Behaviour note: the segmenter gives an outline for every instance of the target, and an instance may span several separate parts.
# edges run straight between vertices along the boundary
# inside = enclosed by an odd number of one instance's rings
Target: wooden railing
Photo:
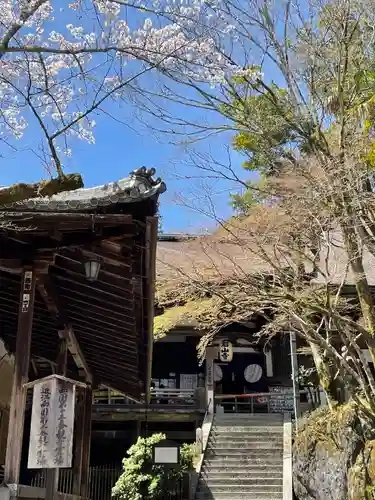
[[[94,404],[134,404],[135,402],[127,397],[122,393],[118,392],[108,389],[104,389],[102,390],[94,391],[93,398],[94,396]]]
[[[179,389],[160,388],[151,390],[151,399],[150,404],[189,405],[196,405],[196,399],[195,390],[189,389]],[[94,395],[94,404],[131,405],[136,403],[123,395],[124,394],[104,390],[102,391],[97,391]]]
[[[172,404],[188,404],[193,405],[196,401],[195,395],[195,391],[190,389],[156,389],[151,391],[151,403]]]
[[[243,394],[239,395],[235,394],[229,394],[215,395],[215,405],[220,404],[224,409],[224,411],[232,412],[236,413],[241,412],[247,412],[254,413],[254,409],[266,409],[269,414],[271,411],[271,401],[272,393],[255,393],[253,394]]]
[[[224,408],[224,411],[238,413],[243,412],[276,413],[294,411],[292,395],[290,393],[276,392],[266,392],[264,393],[236,394],[225,394],[215,395],[215,406],[219,404]],[[308,393],[304,390],[301,390],[299,395]],[[285,402],[289,399],[288,403]],[[283,405],[283,399],[285,400]]]

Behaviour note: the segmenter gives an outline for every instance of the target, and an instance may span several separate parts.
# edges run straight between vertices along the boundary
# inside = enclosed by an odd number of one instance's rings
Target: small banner
[[[70,382],[59,379],[50,379],[34,385],[28,463],[28,469],[47,468],[70,468],[72,463],[72,453],[74,422],[75,398],[75,385]]]
[[[220,361],[228,363],[232,361],[233,357],[233,349],[232,344],[230,341],[226,340],[222,340],[220,344],[219,353]]]

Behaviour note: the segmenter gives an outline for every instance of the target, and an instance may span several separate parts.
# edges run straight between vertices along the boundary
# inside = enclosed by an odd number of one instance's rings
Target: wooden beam
[[[152,373],[153,342],[154,336],[154,312],[155,294],[156,272],[156,254],[158,225],[158,218],[155,216],[146,218],[146,261],[145,266],[146,272],[147,294],[146,300],[147,314],[147,330],[146,334],[147,350],[147,361],[145,387],[146,400],[150,400],[150,392]]]
[[[0,271],[3,271],[16,274],[20,274],[22,272],[23,268],[22,263],[20,259],[0,258]]]
[[[87,363],[84,357],[78,342],[74,334],[73,329],[69,323],[68,317],[54,288],[52,283],[47,276],[45,276],[38,280],[38,289],[42,296],[49,310],[57,319],[60,324],[63,328],[59,332],[59,337],[67,342],[67,347],[72,356],[75,363],[79,370],[83,370],[85,374],[86,380],[92,383],[92,376]]]
[[[84,371],[86,381],[92,383],[92,375],[75,335],[73,329],[69,326],[64,329],[63,331],[59,331],[59,337],[66,340],[68,349],[78,369]]]
[[[68,283],[69,288],[72,284],[75,287],[79,286],[79,289],[88,290],[87,294],[88,293],[92,292],[94,296],[99,293],[100,295],[107,296],[109,300],[115,299],[117,302],[120,299],[131,301],[133,297],[130,291],[131,283],[129,279],[129,291],[124,297],[124,292],[103,284],[99,282],[89,282],[86,278],[82,276],[81,278],[75,277],[73,278],[65,275],[59,274],[54,274],[55,279],[67,283]]]
[[[18,484],[20,476],[20,469],[23,439],[26,393],[23,385],[28,382],[33,317],[36,279],[35,270],[31,267],[24,267],[22,275],[18,320],[14,374],[11,401],[7,446],[5,470],[4,477],[5,483],[12,484]]]
[[[81,389],[78,389],[76,408],[75,412],[76,416],[74,441],[73,464],[73,495],[80,495],[81,490],[82,474],[82,465],[84,445],[83,439],[84,437],[85,413],[85,391]]]
[[[132,216],[127,214],[96,214],[76,212],[39,212],[35,211],[29,212],[12,212],[3,212],[4,220],[12,220],[31,223],[37,219],[52,220],[59,220],[59,222],[75,220],[80,221],[87,221],[91,224],[104,223],[127,225],[132,223]]]
[[[77,283],[84,279],[87,281],[84,275],[84,266],[83,262],[77,262],[71,259],[64,259],[64,255],[57,254],[56,257],[53,268],[54,273],[60,274],[64,273],[64,275],[75,279]],[[128,293],[126,290],[128,286],[130,291],[132,290],[131,279],[110,274],[109,275],[101,270],[96,283],[101,284],[108,285],[112,288],[123,291],[123,293]]]
[[[131,279],[132,274],[126,266],[115,266],[108,263],[104,261],[101,267],[100,271],[99,276],[103,273],[109,275],[113,275],[120,280],[121,278],[127,280]],[[59,251],[57,255],[65,260],[69,260],[76,264],[83,266],[85,260],[78,249],[67,248]]]
[[[87,258],[93,257],[99,257],[103,263],[106,263],[115,267],[123,268],[131,270],[131,265],[129,262],[130,258],[120,254],[116,254],[108,252],[99,247],[95,249],[90,250],[81,248],[81,252],[83,256]]]
[[[81,291],[73,289],[68,286],[63,286],[59,285],[59,290],[61,290],[61,296],[66,298],[68,300],[70,299],[77,303],[81,304],[88,307],[89,310],[91,305],[91,308],[100,311],[105,311],[104,314],[109,316],[117,314],[122,317],[126,314],[133,318],[134,313],[132,309],[124,306],[124,301],[119,303],[114,303],[114,301],[105,302],[100,295],[94,297],[92,294],[89,295],[82,290]]]

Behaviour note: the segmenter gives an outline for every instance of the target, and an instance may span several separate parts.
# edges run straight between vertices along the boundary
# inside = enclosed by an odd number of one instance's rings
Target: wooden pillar
[[[266,374],[269,378],[273,377],[273,360],[272,349],[268,349],[265,353],[266,363]]]
[[[46,489],[46,500],[54,500],[55,497],[58,490],[59,474],[59,469],[45,469],[45,473],[46,481],[45,485]],[[58,375],[66,376],[67,366],[67,354],[68,350],[67,345],[67,341],[64,339],[60,340],[60,345],[59,352],[57,360],[57,369],[56,371]]]
[[[90,461],[91,439],[92,413],[92,386],[87,386],[84,391],[84,425],[81,431],[82,433],[83,445],[81,467],[81,493],[80,493],[83,498],[89,498],[89,473]]]
[[[206,402],[209,413],[213,414],[215,406],[214,399],[214,365],[215,349],[212,347],[208,347],[206,353]]]
[[[83,444],[84,431],[85,419],[85,390],[78,387],[78,395],[75,413],[76,415],[74,439],[73,466],[73,489],[72,493],[75,495],[80,495],[81,491],[82,474]]]
[[[26,395],[24,385],[28,380],[34,305],[35,293],[35,272],[32,267],[24,267],[21,278],[21,286],[16,345],[14,374],[10,408],[8,437],[4,478],[5,483],[10,484],[18,484],[20,477],[20,471],[24,426]]]

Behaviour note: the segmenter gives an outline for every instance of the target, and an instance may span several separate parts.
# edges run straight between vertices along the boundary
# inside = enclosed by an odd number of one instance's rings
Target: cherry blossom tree
[[[64,157],[71,155],[74,144],[77,139],[95,143],[93,112],[105,112],[106,102],[111,99],[129,100],[143,96],[149,103],[149,74],[156,79],[190,82],[194,80],[202,84],[212,84],[226,78],[236,67],[217,49],[213,33],[223,21],[217,18],[213,19],[211,28],[207,29],[209,17],[205,3],[193,2],[188,6],[166,2],[162,5],[152,0],[127,2],[123,0],[78,0],[70,3],[54,0],[1,0],[0,49],[0,140],[4,147],[14,147],[22,139],[28,126],[39,126],[41,145],[38,154],[48,170],[57,174],[57,183],[47,188],[45,184],[0,191],[0,197],[17,199],[42,193],[47,194],[81,185],[82,181],[80,175],[64,176]],[[198,26],[204,17],[206,28],[199,30],[189,28]]]

